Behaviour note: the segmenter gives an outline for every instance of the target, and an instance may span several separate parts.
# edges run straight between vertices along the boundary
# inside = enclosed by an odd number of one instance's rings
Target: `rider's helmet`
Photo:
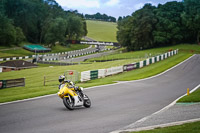
[[[59,81],[60,83],[64,81],[65,80],[65,76],[64,75],[60,75],[62,76],[59,76]]]

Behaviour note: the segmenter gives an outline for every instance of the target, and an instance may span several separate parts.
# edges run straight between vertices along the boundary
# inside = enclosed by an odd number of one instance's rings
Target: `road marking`
[[[182,62],[176,65],[171,68],[170,68],[167,70],[157,75],[143,79],[138,80],[126,81],[121,81],[116,83],[104,85],[95,86],[86,88],[83,90],[87,90],[101,87],[105,87],[119,84],[131,82],[137,82],[150,79],[155,78],[162,75],[175,68],[184,63],[196,55],[195,53],[194,55],[190,57]],[[14,101],[2,103],[0,103],[0,106],[3,105],[9,104],[22,102],[34,100],[43,98],[56,95],[58,94],[51,94],[49,95],[41,96],[33,98],[29,98],[27,99]]]
[[[167,127],[180,125],[188,123],[200,121],[200,118],[196,118],[198,119],[192,119],[184,121],[181,121],[169,123],[157,125],[145,127],[138,128],[132,129],[123,130],[111,132],[112,133],[128,132],[135,132],[148,130],[152,130],[156,128],[162,128]]]
[[[136,124],[137,124],[141,123],[154,116],[155,115],[159,114],[159,113],[163,112],[171,107],[175,104],[176,104],[177,101],[183,97],[187,95],[187,93],[181,96],[171,103],[165,107],[158,111],[154,113],[139,120],[123,128],[128,128],[125,130],[117,130],[110,133],[119,133],[125,131],[123,132],[131,130],[131,131],[134,130],[133,131],[137,128],[134,129],[135,128],[131,129],[131,126],[132,127]],[[198,85],[193,89],[189,92],[191,93],[194,92],[196,90],[200,87],[200,84]],[[151,126],[149,127],[153,127],[155,126]],[[146,127],[141,127],[144,128]],[[189,119],[188,121],[190,121]],[[158,126],[157,124],[156,126]],[[129,127],[130,129],[128,129]]]

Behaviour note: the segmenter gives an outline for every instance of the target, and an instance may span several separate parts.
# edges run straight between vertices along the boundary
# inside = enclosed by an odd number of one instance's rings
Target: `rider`
[[[82,90],[83,88],[78,86],[74,86],[76,85],[71,81],[69,80],[65,80],[65,76],[64,75],[60,75],[62,76],[59,76],[59,83],[60,81],[59,89],[63,88],[66,82],[67,84],[68,82],[68,87],[70,88],[74,88],[75,91],[79,91],[81,94],[82,95],[83,95]]]

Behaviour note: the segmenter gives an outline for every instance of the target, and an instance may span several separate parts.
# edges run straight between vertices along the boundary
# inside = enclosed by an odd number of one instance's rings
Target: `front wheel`
[[[64,97],[63,100],[63,102],[66,108],[70,109],[68,110],[73,110],[74,108],[74,102],[71,98],[70,100],[70,97]]]
[[[83,104],[86,108],[90,108],[91,104],[91,102],[88,96],[84,94],[84,104]]]

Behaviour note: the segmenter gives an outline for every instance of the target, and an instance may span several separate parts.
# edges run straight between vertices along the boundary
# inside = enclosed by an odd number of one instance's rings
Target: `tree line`
[[[105,14],[104,14],[97,13],[92,15],[86,14],[85,15],[85,19],[99,20],[102,21],[115,22],[116,22],[116,18],[115,17],[109,16]]]
[[[1,0],[0,3],[0,45],[17,45],[21,43],[21,42],[25,40],[29,42],[34,43],[46,44],[50,46],[54,46],[56,42],[65,43],[66,40],[79,40],[83,36],[87,36],[87,31],[86,22],[83,16],[76,11],[64,11],[58,3],[54,0]]]
[[[117,39],[119,43],[123,46],[127,47],[128,51],[134,50],[138,50],[169,45],[172,45],[180,43],[199,43],[200,35],[200,0],[185,0],[181,2],[174,1],[172,2],[168,2],[165,4],[160,4],[156,7],[149,4],[145,4],[143,8],[136,11],[130,16],[127,16],[123,18],[118,19],[118,24]]]

